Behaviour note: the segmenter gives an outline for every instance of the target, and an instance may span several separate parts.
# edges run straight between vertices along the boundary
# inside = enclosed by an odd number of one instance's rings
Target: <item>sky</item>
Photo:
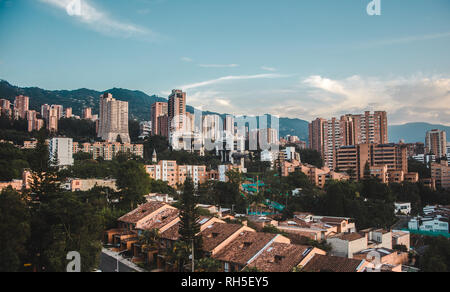
[[[426,122],[450,125],[450,0],[381,0],[381,15],[369,16],[366,8],[371,0],[116,0],[0,0],[0,78],[18,86],[35,86],[51,90],[87,88],[101,91],[116,87],[138,90],[167,97],[174,88],[186,90],[189,104],[201,109],[238,115],[260,115],[268,113],[285,117],[313,120],[317,117],[329,118],[348,113],[360,113],[366,110],[387,110],[390,124],[401,124],[409,122]]]

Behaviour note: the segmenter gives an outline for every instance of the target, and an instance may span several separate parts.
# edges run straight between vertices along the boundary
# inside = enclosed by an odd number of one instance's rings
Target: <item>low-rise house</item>
[[[284,236],[271,234],[248,231],[244,231],[236,238],[227,245],[213,257],[223,263],[223,270],[226,272],[235,272],[242,271],[247,266],[251,264],[260,254],[274,243],[285,243],[289,244],[290,240]]]
[[[202,247],[204,252],[209,256],[213,256],[216,254],[237,237],[243,232],[246,231],[252,232],[254,230],[246,226],[235,224],[230,224],[216,222],[206,227],[200,234],[202,237]]]
[[[450,206],[426,206],[423,210],[423,216],[418,216],[411,219],[408,223],[408,229],[411,230],[428,232],[441,233],[449,233],[450,210]]]
[[[167,194],[164,194],[152,193],[146,196],[146,201],[149,202],[153,201],[157,202],[161,202],[170,204],[175,202],[175,201],[172,197]]]
[[[367,238],[367,248],[379,248],[392,249],[392,235],[391,231],[386,230],[382,229],[370,228],[369,229],[361,230],[360,233]]]
[[[406,251],[410,251],[410,233],[406,231],[401,231],[393,230],[392,233],[392,244],[394,249],[397,246],[405,246],[406,250]]]
[[[367,240],[366,236],[364,236],[358,233],[341,233],[331,237],[327,238],[327,243],[331,245],[332,248],[331,255],[336,256],[349,258],[353,258],[353,255],[358,252],[367,248]]]
[[[74,192],[78,191],[82,191],[83,192],[88,191],[96,187],[106,188],[110,188],[114,191],[118,191],[118,190],[115,179],[69,179],[64,186],[65,189]]]
[[[372,264],[371,268],[377,270],[381,270],[383,265],[387,265],[391,266],[393,271],[402,271],[402,265],[408,263],[409,258],[408,253],[404,252],[397,251],[389,249],[379,248],[370,248],[359,252],[353,255],[353,258],[356,259],[366,260]]]
[[[395,214],[397,214],[410,215],[412,210],[411,205],[411,203],[406,203],[398,202],[400,203],[395,203]]]
[[[368,264],[365,260],[357,259],[351,259],[343,257],[339,257],[333,256],[316,254],[302,269],[303,272],[334,272],[345,273],[360,272],[364,272]]]
[[[326,252],[317,248],[313,247],[275,242],[273,243],[255,258],[247,267],[250,268],[255,268],[263,272],[292,272],[296,268],[300,268],[306,265],[316,254],[325,255]]]
[[[295,234],[304,236],[314,240],[320,241],[340,233],[347,233],[356,232],[356,227],[351,218],[339,217],[318,216],[308,213],[295,213],[293,219],[278,224],[278,229],[291,234]]]

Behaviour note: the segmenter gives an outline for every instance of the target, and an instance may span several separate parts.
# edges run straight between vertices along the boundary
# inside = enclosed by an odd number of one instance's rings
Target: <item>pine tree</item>
[[[194,185],[192,180],[189,176],[184,183],[183,191],[181,196],[180,217],[180,227],[179,232],[181,237],[181,241],[188,245],[192,248],[192,244],[194,244],[194,254],[197,259],[201,255],[202,239],[199,235],[200,231],[199,216],[200,218],[199,211],[197,205],[197,198],[195,195],[195,190]]]

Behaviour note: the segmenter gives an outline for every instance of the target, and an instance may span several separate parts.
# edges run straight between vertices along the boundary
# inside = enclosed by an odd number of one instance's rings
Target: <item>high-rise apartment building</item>
[[[47,127],[47,129],[52,132],[57,132],[58,130],[59,112],[59,108],[57,107],[51,106],[48,112]]]
[[[157,118],[158,127],[157,130],[157,135],[159,135],[168,138],[169,136],[169,122],[168,115],[162,115]]]
[[[392,172],[397,171],[401,171],[406,174],[408,173],[408,166],[407,147],[403,144],[357,144],[359,145],[345,146],[341,147],[337,150],[336,159],[336,169],[342,172],[346,172],[356,179],[360,179],[364,177],[370,169],[372,167],[378,167],[387,166],[387,171]]]
[[[69,166],[73,165],[74,161],[73,156],[73,138],[54,138],[50,140],[49,146],[50,160],[54,166]]]
[[[181,90],[173,90],[168,100],[168,111],[169,133],[171,134],[175,132],[182,131],[186,129],[185,125],[186,107],[186,93]]]
[[[168,115],[168,103],[164,102],[156,102],[152,105],[151,110],[152,131],[152,135],[159,135],[167,137],[167,130],[163,131],[161,131],[161,128],[159,123],[159,119],[160,117]]]
[[[446,133],[447,132],[436,129],[434,130],[428,131],[426,135],[426,154],[431,154],[436,155],[437,158],[440,158],[446,156],[447,148],[447,144]]]
[[[100,109],[99,120],[98,137],[99,137],[108,142],[115,142],[119,139],[124,143],[130,143],[130,140],[128,124],[128,102],[121,101],[114,99],[110,93],[104,93],[100,98]]]
[[[338,119],[333,117],[329,120],[319,118],[313,121],[309,125],[309,147],[321,153],[323,159],[326,166],[331,169],[336,169],[336,153],[339,148],[345,146],[349,146],[361,144],[388,144],[387,117],[386,112],[377,111],[373,113],[367,112],[361,115],[345,115]]]
[[[435,181],[436,183],[436,187],[446,189],[450,189],[450,167],[447,160],[441,160],[441,162],[439,163],[432,163],[431,166],[431,171],[432,177]]]
[[[14,110],[19,118],[24,119],[26,119],[26,114],[29,109],[29,97],[21,95],[17,96],[16,97],[14,103]]]
[[[88,120],[92,120],[93,116],[92,118],[92,108],[84,108],[82,112],[82,119]]]
[[[50,105],[46,104],[42,105],[41,106],[41,116],[44,120],[48,122],[50,107],[51,109]]]
[[[235,120],[233,116],[229,115],[228,114],[225,118],[224,123],[224,131],[225,131],[230,134],[234,134],[235,132]]]
[[[63,107],[62,105],[52,105],[51,107],[56,111],[57,119],[60,120],[63,116],[64,112]]]
[[[205,115],[204,117],[203,115],[202,131],[202,135],[205,139],[209,139],[211,141],[216,141],[221,138],[222,138],[223,128],[222,120],[220,116],[218,115]]]
[[[72,118],[73,114],[72,112],[72,108],[66,108],[64,111],[64,116],[67,120],[68,119]]]
[[[4,99],[0,99],[0,116],[5,116],[9,118],[12,116],[11,104],[9,100]]]
[[[38,119],[37,116],[37,112],[33,110],[27,112],[27,118],[28,128],[28,132],[37,131],[38,131],[44,126],[44,122],[42,119]]]

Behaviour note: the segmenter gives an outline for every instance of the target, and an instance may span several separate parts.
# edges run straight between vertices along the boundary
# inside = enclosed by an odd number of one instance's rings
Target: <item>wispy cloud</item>
[[[181,61],[191,63],[189,62],[193,62],[193,59],[188,57],[183,57],[182,56]]]
[[[188,90],[197,88],[216,84],[228,81],[242,80],[261,79],[266,79],[281,78],[285,76],[286,75],[276,74],[259,74],[255,75],[248,75],[228,76],[222,77],[215,79],[205,81],[186,85],[179,87],[184,90]]]
[[[328,118],[337,117],[349,113],[361,113],[365,111],[383,110],[388,112],[389,124],[397,124],[418,121],[450,125],[450,77],[437,75],[431,76],[419,73],[411,76],[394,76],[372,77],[355,75],[340,79],[318,75],[313,75],[297,79],[296,75],[284,75],[273,73],[268,74],[233,76],[228,76],[186,85],[179,87],[188,92],[188,103],[196,107],[211,111],[232,113],[238,115],[258,115],[268,113],[285,117],[312,120],[318,117]]]
[[[94,6],[91,1],[87,0],[37,0],[43,3],[61,10],[70,17],[67,11],[67,7],[77,1],[80,5],[81,8],[78,13],[71,16],[78,21],[91,29],[100,33],[112,36],[129,37],[136,37],[143,38],[146,40],[156,40],[159,35],[148,29],[135,24],[120,21],[108,14],[108,12]]]
[[[273,72],[277,71],[277,69],[272,67],[264,66],[262,66],[261,69],[267,71]]]
[[[200,64],[199,67],[206,68],[234,68],[239,67],[239,64]]]
[[[415,42],[425,41],[450,37],[450,32],[446,32],[442,33],[438,33],[421,35],[409,36],[381,40],[371,41],[362,44],[361,43],[359,47],[364,48],[382,46],[394,45],[399,44],[405,44]]]
[[[390,122],[394,124],[417,121],[423,121],[450,124],[450,78],[438,76],[429,77],[420,75],[409,77],[372,78],[355,75],[341,80],[332,79],[320,76],[311,76],[301,81],[307,92],[308,100],[302,100],[300,104],[291,109],[295,111],[297,107],[310,108],[310,112],[313,116],[328,118],[347,113],[359,112],[367,110],[384,110],[388,112],[390,118]]]

